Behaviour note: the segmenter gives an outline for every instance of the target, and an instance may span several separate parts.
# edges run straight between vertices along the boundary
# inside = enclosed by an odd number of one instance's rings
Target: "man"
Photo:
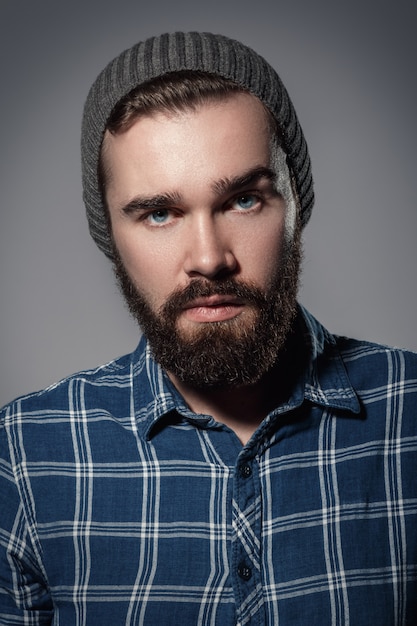
[[[178,33],[152,38],[119,55],[97,78],[86,101],[82,137],[84,198],[92,237],[113,263],[123,293],[144,334],[135,352],[93,371],[79,373],[42,392],[22,398],[3,409],[1,427],[0,624],[120,625],[147,624],[273,625],[320,624],[367,626],[417,623],[417,423],[417,358],[410,353],[332,336],[297,303],[301,231],[309,219],[314,199],[308,150],[293,107],[277,74],[259,55],[236,41],[208,34]]]

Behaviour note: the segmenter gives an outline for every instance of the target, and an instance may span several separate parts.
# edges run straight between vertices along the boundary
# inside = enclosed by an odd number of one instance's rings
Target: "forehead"
[[[195,104],[180,111],[167,109],[157,110],[138,115],[135,120],[128,128],[114,132],[106,130],[102,144],[101,163],[105,181],[108,182],[115,164],[124,155],[139,147],[149,152],[166,144],[168,149],[170,143],[184,142],[184,150],[191,149],[191,144],[198,143],[200,150],[206,148],[209,152],[213,151],[216,143],[223,141],[222,150],[226,147],[224,143],[228,140],[247,141],[253,145],[256,140],[265,145],[265,140],[268,144],[275,133],[275,124],[271,114],[258,98],[247,92],[234,92],[215,99],[209,99],[203,103]]]

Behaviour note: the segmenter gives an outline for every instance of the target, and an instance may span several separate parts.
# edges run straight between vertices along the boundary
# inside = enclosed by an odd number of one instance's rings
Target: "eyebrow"
[[[181,199],[180,195],[176,193],[168,193],[164,194],[159,194],[152,196],[137,196],[135,197],[125,205],[121,207],[121,211],[127,215],[151,209],[164,209],[169,208],[180,203]]]
[[[232,178],[226,177],[217,181],[213,182],[211,186],[214,192],[219,195],[236,192],[246,187],[256,184],[263,179],[275,183],[276,179],[276,175],[271,168],[263,166],[259,166]],[[181,195],[177,193],[168,193],[170,192],[151,196],[136,196],[125,205],[120,208],[122,212],[128,215],[148,210],[168,209],[181,204]]]
[[[220,195],[236,192],[243,188],[256,184],[263,179],[275,183],[276,181],[276,173],[271,169],[264,166],[260,166],[251,169],[241,175],[230,178],[227,177],[213,183],[212,186],[213,190]]]

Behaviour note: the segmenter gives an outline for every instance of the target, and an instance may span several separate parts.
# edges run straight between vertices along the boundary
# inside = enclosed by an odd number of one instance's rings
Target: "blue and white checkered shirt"
[[[192,414],[151,356],[143,338],[136,352],[93,371],[79,373],[46,390],[15,401],[0,413],[0,625],[29,625],[90,626],[155,625],[384,626],[417,625],[417,355],[331,335],[301,308],[296,343],[288,353],[290,390],[244,448],[233,432],[208,416]]]

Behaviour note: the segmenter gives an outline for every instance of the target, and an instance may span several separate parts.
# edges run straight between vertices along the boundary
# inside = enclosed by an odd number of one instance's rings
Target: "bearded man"
[[[112,625],[196,624],[217,626],[323,624],[387,625],[413,623],[417,620],[417,423],[417,359],[415,354],[331,335],[297,301],[302,231],[309,219],[314,200],[310,161],[306,142],[291,101],[278,75],[264,59],[240,42],[207,33],[177,33],[149,38],[122,53],[103,70],[90,90],[83,117],[82,148],[84,198],[92,237],[112,262],[120,288],[143,333],[137,350],[93,371],[78,373],[46,390],[19,399],[4,408],[1,417],[1,497],[0,624]]]

